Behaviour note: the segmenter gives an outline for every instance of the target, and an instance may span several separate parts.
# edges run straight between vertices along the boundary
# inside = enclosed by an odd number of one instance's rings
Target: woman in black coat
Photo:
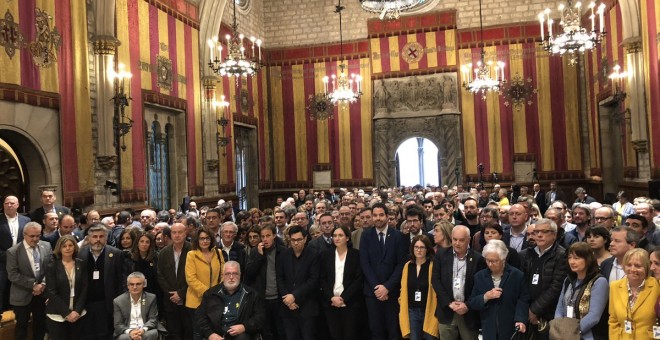
[[[338,340],[343,339],[348,340],[357,339],[359,319],[361,321],[360,313],[363,302],[362,290],[363,286],[363,274],[360,266],[359,253],[356,249],[348,246],[351,234],[347,227],[340,226],[335,229],[332,236],[336,249],[329,250],[321,254],[320,282],[322,299],[322,305],[332,339]]]
[[[520,333],[525,333],[527,324],[530,298],[527,289],[523,273],[505,262],[508,254],[508,250],[505,244],[500,240],[491,240],[484,246],[482,253],[488,267],[475,274],[473,290],[468,302],[468,308],[479,311],[481,320],[483,340],[511,339],[517,328]]]
[[[50,339],[57,340],[69,340],[81,338],[81,324],[80,320],[85,314],[84,308],[88,291],[87,268],[82,259],[77,258],[78,248],[77,242],[72,235],[60,236],[53,252],[54,260],[50,262],[46,268],[45,275],[47,284],[44,296],[49,300],[46,307],[47,323]],[[74,294],[71,296],[72,290]]]

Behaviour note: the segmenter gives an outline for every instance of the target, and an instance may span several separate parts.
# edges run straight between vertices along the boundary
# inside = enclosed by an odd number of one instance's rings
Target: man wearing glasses
[[[196,322],[202,336],[210,340],[250,340],[260,332],[265,319],[263,301],[255,290],[241,282],[241,268],[239,263],[235,261],[227,261],[224,266],[223,281],[219,284],[211,288],[203,295],[201,303],[196,312]]]
[[[557,236],[557,226],[555,222],[549,219],[543,218],[537,221],[533,232],[537,247],[524,249],[520,254],[523,271],[530,295],[530,308],[528,314],[530,324],[529,331],[538,339],[548,339],[548,322],[553,319],[556,306],[562,289],[562,285],[567,274],[567,260],[564,248],[556,242]]]
[[[158,337],[158,315],[156,295],[143,291],[146,284],[146,278],[141,272],[134,272],[127,276],[128,291],[114,299],[113,303],[114,307],[114,338],[120,340],[156,340]]]

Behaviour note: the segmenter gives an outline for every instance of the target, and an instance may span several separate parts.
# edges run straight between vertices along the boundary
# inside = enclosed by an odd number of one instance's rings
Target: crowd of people
[[[41,193],[42,206],[25,216],[19,213],[19,200],[14,196],[4,197],[0,225],[0,311],[12,309],[16,317],[15,339],[27,339],[30,319],[34,339],[89,339],[257,339],[297,340],[320,339],[478,339],[550,339],[660,339],[660,241],[660,200],[643,197],[632,198],[620,191],[615,202],[598,202],[581,187],[573,190],[577,198],[572,203],[553,181],[546,193],[537,182],[530,189],[513,184],[509,190],[494,184],[493,189],[452,187],[377,188],[293,193],[290,197],[279,197],[272,208],[241,210],[222,200],[210,208],[189,200],[177,210],[123,210],[106,217],[93,210],[78,215],[57,204],[55,192],[46,190]]]

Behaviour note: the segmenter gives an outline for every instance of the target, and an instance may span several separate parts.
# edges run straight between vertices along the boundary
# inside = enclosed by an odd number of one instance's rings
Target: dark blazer
[[[265,297],[266,279],[266,271],[268,262],[266,256],[261,254],[256,249],[251,252],[251,254],[246,265],[245,276],[245,283],[255,289],[263,299]],[[275,241],[274,245],[276,253],[276,264],[278,255],[287,249],[282,243]]]
[[[4,213],[0,213],[0,278],[5,270],[6,256],[5,252],[12,246],[13,241],[11,233],[7,219]],[[23,240],[23,229],[26,224],[31,221],[28,217],[18,214],[18,222],[19,226],[17,238],[17,243],[21,243]]]
[[[522,322],[527,324],[530,299],[527,287],[524,281],[524,274],[519,270],[507,264],[505,267],[499,287],[502,288],[502,294],[500,298],[491,300],[484,302],[484,294],[488,291],[494,288],[490,269],[484,269],[476,273],[474,279],[474,286],[469,301],[469,308],[478,311],[480,315],[482,331],[485,340],[494,339],[510,339],[515,331],[515,322]]]
[[[129,292],[127,292],[122,294],[113,300],[114,337],[116,338],[130,328],[131,297]],[[141,314],[144,324],[144,326],[150,330],[154,329],[158,329],[158,315],[157,304],[155,295],[147,292],[143,292],[141,306]]]
[[[307,246],[306,247],[313,251],[316,257],[324,253],[325,251],[330,250],[334,250],[335,246],[333,242],[331,240],[330,244],[326,243],[325,239],[322,235],[316,239],[309,242]]]
[[[389,299],[397,299],[400,293],[400,283],[403,267],[407,259],[408,249],[406,249],[405,235],[393,228],[387,228],[385,247],[381,247],[378,238],[377,228],[373,227],[362,232],[360,243],[360,261],[365,280],[364,285],[363,292],[365,296],[375,297],[374,291],[374,287],[381,284],[387,287]]]
[[[508,227],[504,228],[502,238],[502,240],[508,248],[513,248],[511,244],[510,245],[511,235],[511,227],[509,224]],[[522,243],[521,247],[521,251],[529,247],[529,243],[527,239],[527,233],[525,233],[525,238]]]
[[[30,213],[30,219],[42,225],[43,228],[43,218],[45,214],[45,212],[43,208],[43,206],[37,208]],[[54,205],[55,210],[58,216],[58,218],[60,218],[64,215],[70,215],[71,213],[69,209],[69,208],[62,206],[58,205]]]
[[[41,240],[48,242],[51,244],[51,249],[54,249],[57,243],[61,236],[59,230],[60,229],[58,229],[53,232],[47,235],[41,236]],[[82,239],[78,231],[73,231],[72,235],[76,240],[78,242],[82,240]]]
[[[608,283],[610,279],[610,275],[613,268],[613,263],[615,259],[615,257],[613,256],[609,258],[600,263],[600,269],[601,275],[603,275],[608,281]]]
[[[541,189],[537,195],[536,193],[535,202],[538,206],[542,214],[544,214],[547,209],[546,200],[546,193],[542,190]],[[532,192],[532,195],[534,195],[534,192]]]
[[[126,280],[128,275],[129,263],[125,253],[118,249],[108,245],[106,245],[102,254],[104,257],[104,286],[106,301],[106,306],[108,313],[113,312],[112,300],[127,291]],[[90,246],[88,245],[81,248],[77,257],[86,262],[90,254]],[[90,285],[95,283],[93,282],[89,282]]]
[[[555,201],[559,200],[560,201],[567,203],[566,201],[566,197],[563,192],[558,189],[557,188],[555,195]],[[552,192],[551,191],[547,191],[545,194],[545,202],[547,206],[549,206],[554,202],[552,201],[551,200],[551,196]]]
[[[157,268],[157,273],[158,283],[163,293],[163,308],[167,311],[173,311],[176,305],[169,299],[171,294],[168,292],[176,291],[179,297],[182,299],[183,305],[185,305],[185,299],[188,286],[185,275],[185,269],[187,253],[191,248],[190,242],[184,242],[184,243],[179,260],[179,265],[175,274],[175,263],[173,247],[172,245],[168,245],[161,250],[158,255]]]
[[[42,283],[45,276],[45,270],[52,258],[52,253],[49,243],[40,240],[38,244],[40,255],[40,277],[35,277],[32,266],[28,257],[33,255],[28,253],[24,246],[23,242],[17,244],[13,246],[6,252],[7,260],[6,266],[8,277],[12,284],[10,290],[10,304],[17,306],[27,306],[32,300],[33,295],[32,293],[34,284]]]
[[[65,318],[72,311],[69,307],[70,295],[70,287],[65,268],[60,259],[53,258],[46,269],[46,280],[47,284],[44,298],[48,298],[48,303],[46,309],[46,314],[58,314]],[[86,262],[78,258],[75,261],[74,306],[73,310],[80,314],[82,314],[86,301],[88,289],[87,270]]]
[[[225,263],[231,260],[236,261],[240,264],[241,271],[245,268],[246,262],[246,255],[245,246],[236,241],[234,241],[231,248],[228,256],[222,249],[222,243],[217,246],[222,253]]]
[[[438,251],[434,258],[432,277],[432,285],[436,293],[438,300],[436,311],[436,316],[439,322],[445,324],[451,323],[453,318],[454,312],[448,305],[454,301],[453,290],[453,266],[454,256],[453,247]],[[482,256],[478,253],[468,248],[466,259],[466,274],[464,288],[465,303],[467,303],[473,289],[475,273],[486,268],[485,262]],[[478,315],[476,311],[470,310],[464,316],[467,327],[473,329],[478,329]]]
[[[363,275],[360,263],[360,255],[358,250],[349,247],[344,264],[343,282],[344,290],[341,295],[347,307],[352,307],[362,303],[363,299],[361,291],[363,287]],[[335,261],[336,251],[332,249],[321,254],[320,261],[320,279],[321,299],[323,307],[331,308],[330,300],[334,295],[333,289],[335,280]]]
[[[299,258],[296,258],[292,248],[287,249],[278,255],[276,262],[277,286],[280,297],[291,294],[295,297],[295,303],[299,306],[298,310],[292,311],[282,303],[283,317],[290,316],[313,317],[318,315],[318,292],[319,276],[318,255],[306,247]]]

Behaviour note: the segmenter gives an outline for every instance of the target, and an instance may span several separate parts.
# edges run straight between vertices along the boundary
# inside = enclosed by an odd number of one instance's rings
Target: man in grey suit
[[[8,196],[4,199],[3,206],[3,212],[0,216],[0,314],[9,307],[9,291],[10,283],[7,277],[6,265],[6,251],[14,245],[23,241],[23,231],[24,227],[30,220],[28,217],[18,214],[19,202],[18,198],[14,196]]]
[[[7,262],[6,266],[9,279],[12,283],[10,291],[10,304],[14,306],[14,311],[16,318],[15,339],[28,339],[28,323],[32,313],[33,333],[33,339],[43,339],[45,334],[45,301],[43,294],[45,287],[44,276],[46,267],[52,256],[50,244],[39,240],[41,235],[41,226],[35,222],[28,222],[23,229],[23,241],[11,247],[6,253]]]
[[[127,276],[127,285],[129,291],[115,298],[113,302],[114,310],[114,338],[120,340],[156,340],[158,337],[158,315],[156,295],[143,291],[146,281],[145,276],[139,272],[134,272]]]

